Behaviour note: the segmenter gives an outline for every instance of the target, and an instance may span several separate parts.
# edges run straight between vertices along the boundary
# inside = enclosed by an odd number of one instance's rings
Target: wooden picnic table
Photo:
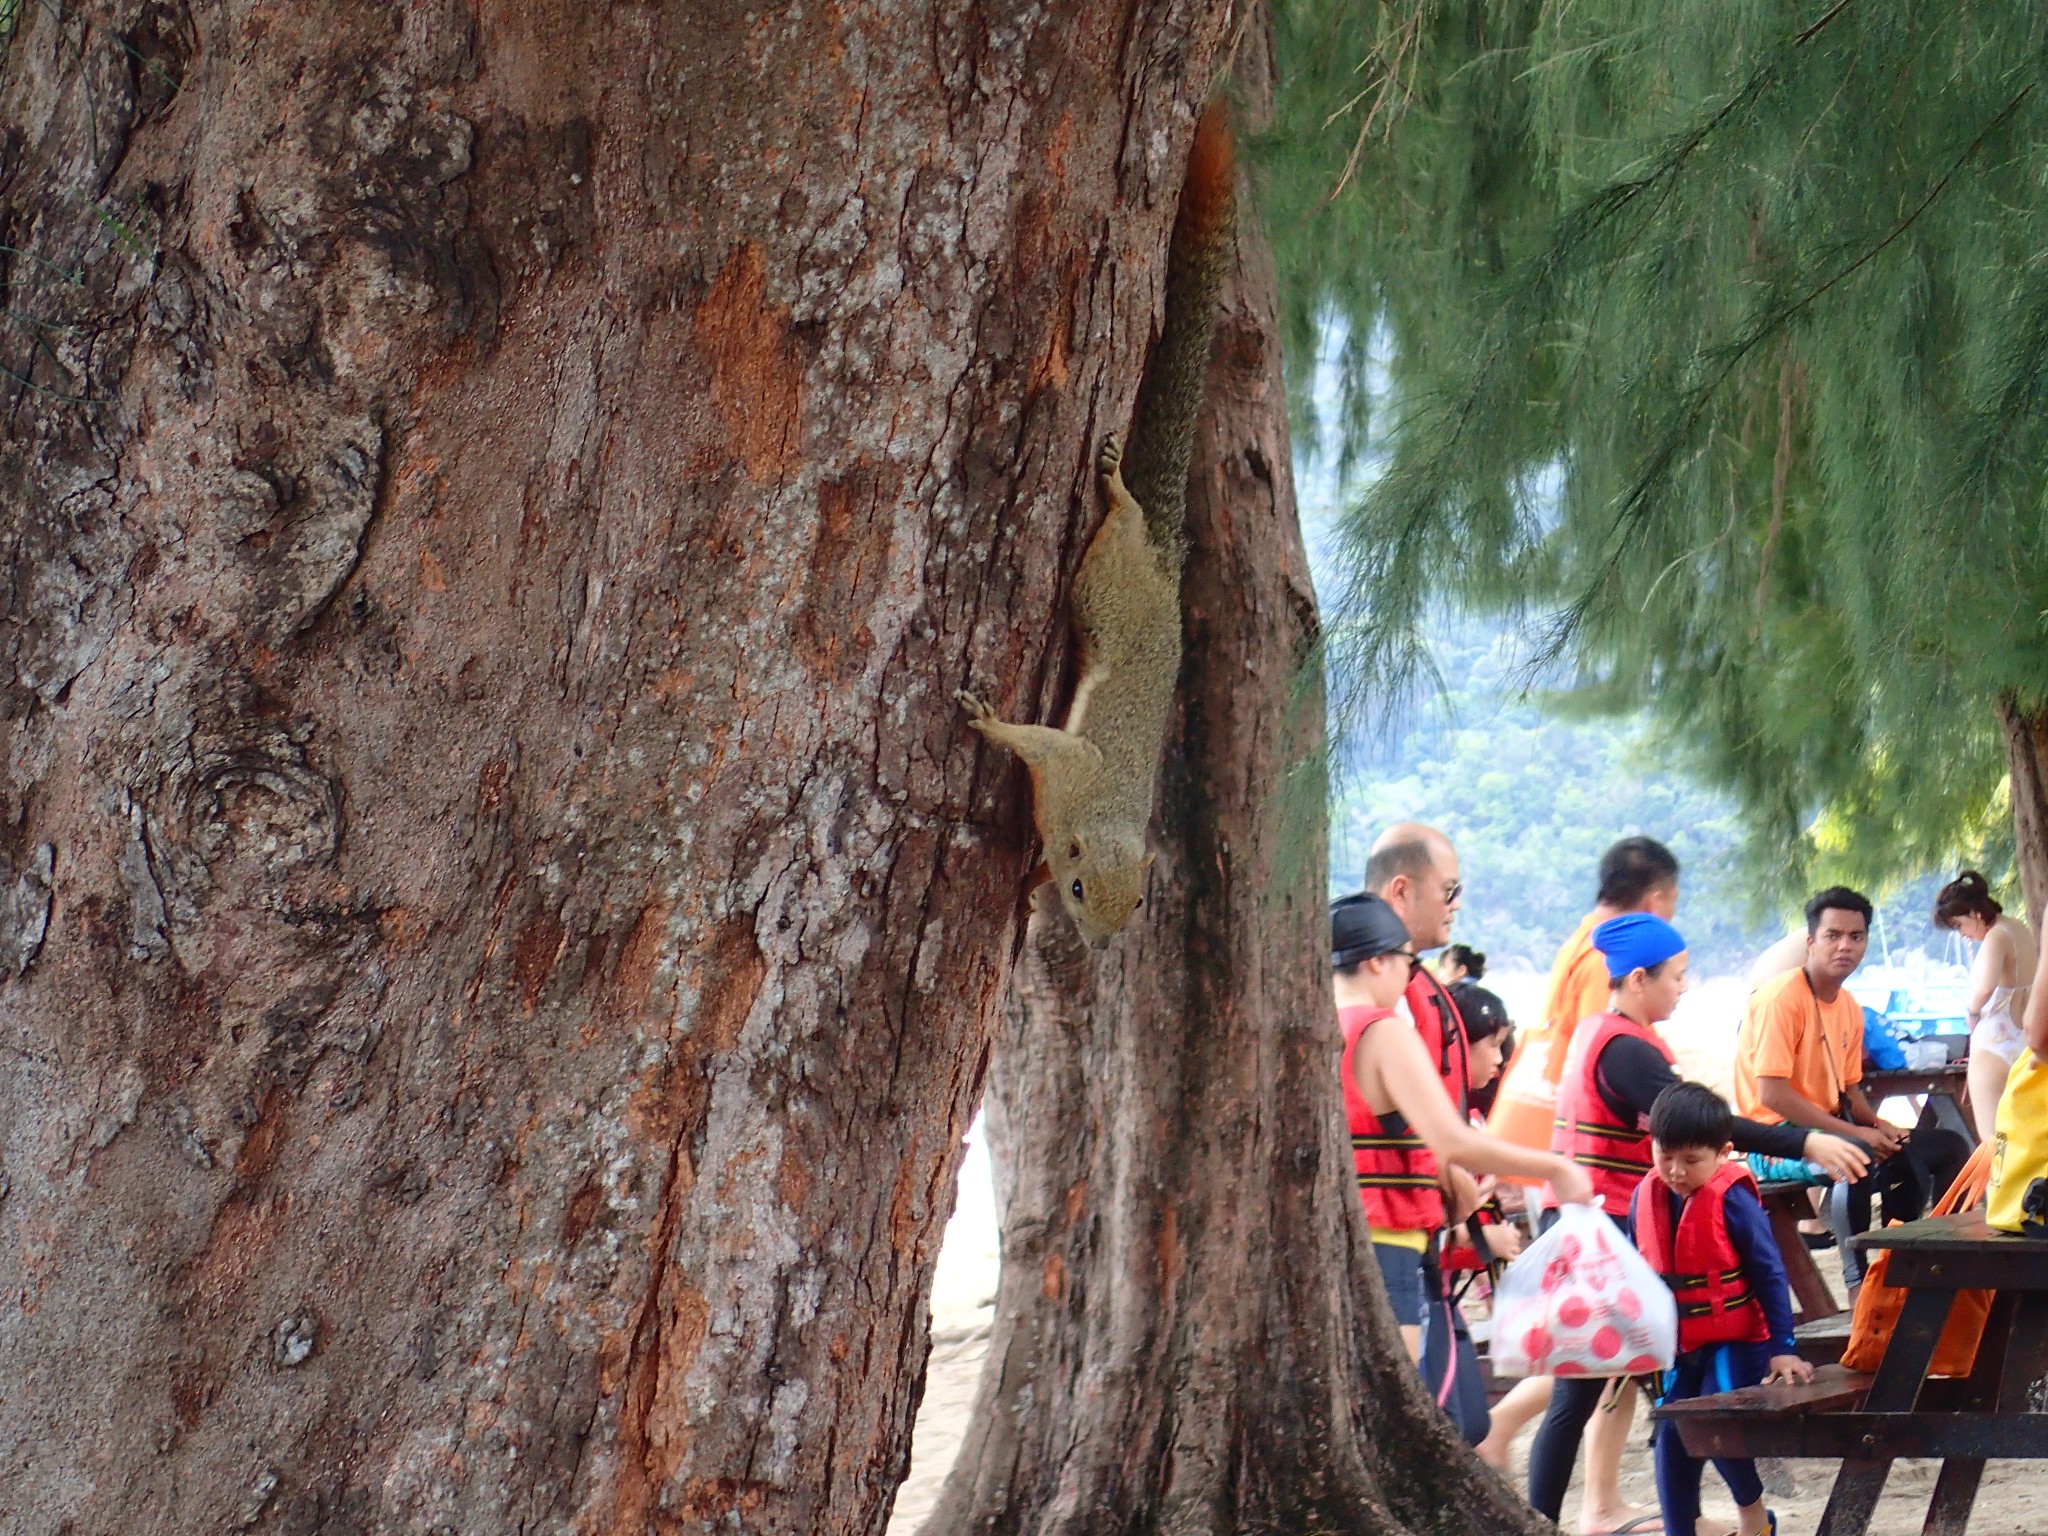
[[[1923,1529],[1924,1536],[1963,1536],[1986,1458],[2048,1459],[2048,1243],[1993,1232],[1975,1211],[1876,1230],[1855,1240],[1866,1250],[1890,1249],[1888,1283],[1907,1289],[1904,1307],[1877,1371],[1870,1376],[1826,1366],[1807,1387],[1760,1387],[1659,1407],[1694,1455],[1842,1458],[1818,1536],[1865,1536],[1894,1458],[1934,1456],[1943,1460]],[[1927,1371],[1956,1295],[1962,1289],[1988,1289],[1996,1292],[1972,1371],[1961,1380],[1929,1379]]]
[[[1938,1127],[1961,1133],[1969,1147],[1976,1147],[1978,1139],[1973,1119],[1962,1112],[1959,1100],[1967,1085],[1967,1059],[1957,1059],[1938,1066],[1867,1072],[1862,1086],[1874,1109],[1887,1098],[1902,1096],[1924,1096],[1918,1123],[1921,1128]]]

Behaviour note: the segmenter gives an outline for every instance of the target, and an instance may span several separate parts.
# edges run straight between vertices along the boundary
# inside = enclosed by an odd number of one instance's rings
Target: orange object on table
[[[1885,1283],[1890,1252],[1881,1250],[1870,1261],[1855,1305],[1848,1342],[1840,1360],[1850,1370],[1875,1372],[1904,1309],[1906,1290]],[[1928,1370],[1928,1376],[1961,1377],[1971,1373],[1995,1293],[1988,1290],[1958,1290]],[[1991,1145],[1979,1145],[1931,1215],[1947,1215],[1974,1205],[1984,1198],[1991,1171]]]

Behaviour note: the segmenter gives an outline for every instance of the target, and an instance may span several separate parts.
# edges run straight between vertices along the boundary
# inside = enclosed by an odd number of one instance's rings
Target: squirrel
[[[1084,936],[1098,949],[1122,929],[1138,906],[1154,856],[1145,842],[1181,658],[1180,580],[1185,555],[1183,525],[1194,431],[1204,389],[1221,279],[1234,254],[1235,160],[1226,111],[1215,101],[1197,125],[1171,240],[1162,331],[1142,376],[1128,450],[1107,436],[1096,463],[1108,511],[1076,570],[1070,613],[1079,644],[1079,677],[1062,727],[1008,723],[970,691],[958,694],[973,729],[1022,758],[1031,776],[1046,877]]]

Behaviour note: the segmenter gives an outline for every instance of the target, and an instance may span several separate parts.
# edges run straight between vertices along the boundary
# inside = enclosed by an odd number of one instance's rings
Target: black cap
[[[1333,968],[1344,968],[1372,958],[1407,949],[1409,936],[1405,923],[1385,900],[1371,893],[1360,893],[1339,899],[1331,904],[1331,943]]]

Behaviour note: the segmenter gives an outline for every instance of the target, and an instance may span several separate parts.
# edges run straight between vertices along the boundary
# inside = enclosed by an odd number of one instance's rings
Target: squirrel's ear
[[[1069,860],[1078,860],[1084,856],[1086,849],[1085,841],[1078,836],[1072,836],[1070,840],[1068,854]]]
[[[1156,850],[1148,850],[1141,868],[1145,871],[1149,871],[1156,860]]]

